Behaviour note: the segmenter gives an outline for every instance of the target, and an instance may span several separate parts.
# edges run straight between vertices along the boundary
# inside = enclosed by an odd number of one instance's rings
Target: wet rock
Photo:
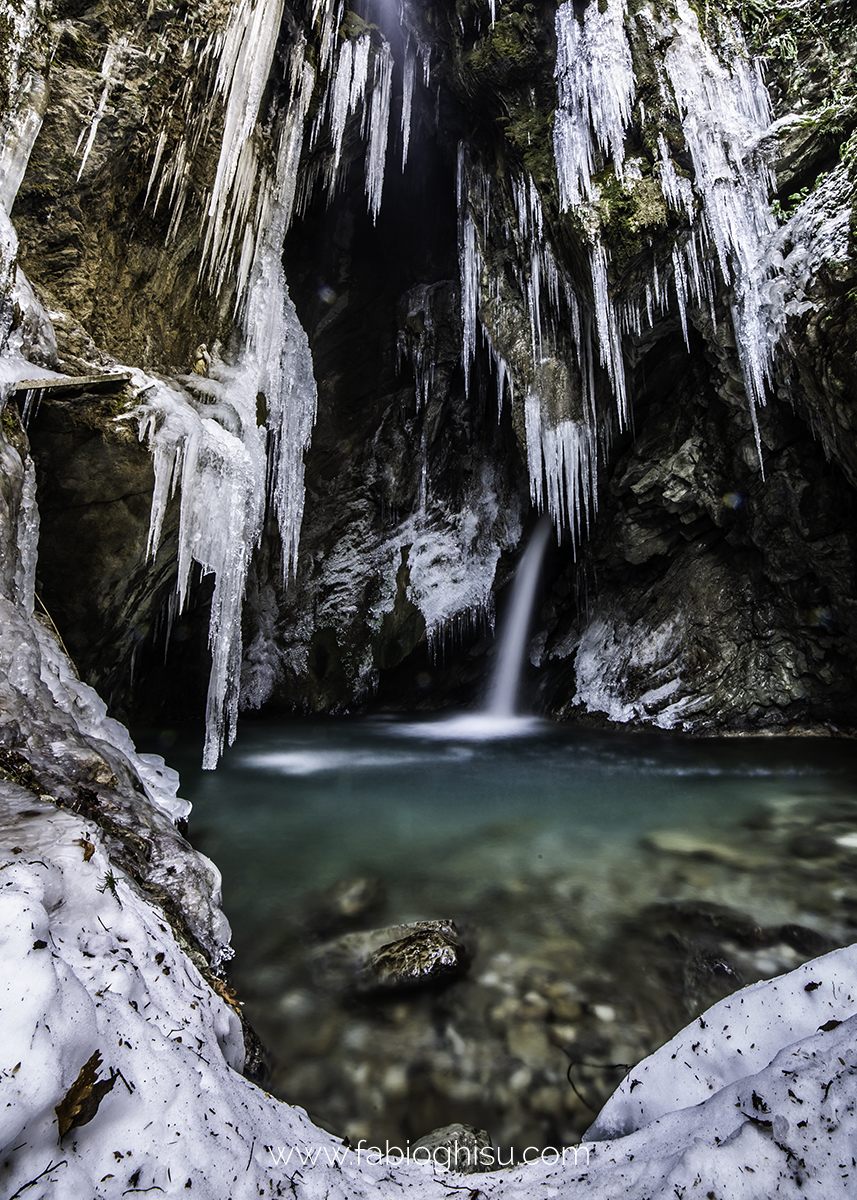
[[[708,839],[683,830],[662,830],[651,832],[644,837],[643,842],[648,848],[660,852],[718,862],[742,870],[755,870],[768,864],[770,860],[760,855],[754,855],[726,844]]]
[[[317,980],[330,989],[367,993],[379,990],[394,990],[437,983],[462,975],[468,965],[469,955],[455,923],[447,920],[431,920],[365,932],[346,934],[317,948],[310,956],[310,970]]]
[[[314,897],[308,902],[305,922],[308,929],[319,935],[329,935],[358,925],[380,912],[386,902],[386,891],[381,881],[375,877],[356,877],[339,881]]]
[[[787,924],[780,927],[778,931],[779,937],[788,945],[803,955],[811,957],[821,956],[836,948],[838,943],[833,939],[813,929],[797,924]]]
[[[430,1158],[437,1165],[444,1166],[463,1174],[476,1173],[490,1168],[493,1164],[492,1142],[487,1131],[458,1123],[454,1123],[435,1130],[416,1141],[411,1148],[411,1154],[416,1159]]]
[[[562,1061],[557,1048],[550,1043],[544,1025],[534,1021],[522,1021],[510,1026],[507,1033],[507,1043],[510,1054],[534,1070],[543,1069]]]

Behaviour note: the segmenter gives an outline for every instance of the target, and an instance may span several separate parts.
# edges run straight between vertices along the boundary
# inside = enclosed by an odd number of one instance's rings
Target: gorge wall
[[[70,1],[34,19],[7,105],[6,148],[27,111],[44,115],[13,209],[20,265],[36,292],[18,297],[6,337],[24,365],[75,375],[125,365],[137,373],[121,395],[43,400],[28,422],[42,512],[37,590],[81,671],[119,715],[173,720],[204,712],[211,626],[216,651],[207,711],[226,737],[240,697],[242,707],[327,712],[475,703],[490,668],[495,607],[540,508],[549,510],[558,530],[531,650],[531,701],[558,718],[641,722],[695,731],[853,727],[857,633],[855,601],[855,151],[854,20],[846,4],[721,7],[674,4],[404,4],[401,9],[267,4],[149,10],[131,3],[87,7]],[[148,546],[153,489],[161,529]],[[770,101],[754,62],[762,52]]]

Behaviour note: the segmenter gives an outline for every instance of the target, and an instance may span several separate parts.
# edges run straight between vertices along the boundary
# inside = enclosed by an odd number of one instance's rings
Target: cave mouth
[[[695,739],[595,731],[533,720],[516,739],[468,738],[434,717],[398,716],[246,722],[216,773],[199,769],[199,738],[171,730],[150,731],[140,744],[166,753],[195,809],[191,837],[222,871],[224,907],[233,927],[232,981],[268,1053],[267,1090],[307,1110],[317,1125],[356,1143],[404,1145],[454,1121],[486,1130],[503,1156],[581,1142],[596,1113],[629,1069],[712,1004],[744,984],[782,973],[853,937],[852,915],[834,900],[835,877],[817,868],[857,813],[857,773],[845,749],[813,739]],[[360,936],[419,921],[453,921],[465,950],[460,971],[424,987],[361,985],[359,956],[380,943]]]

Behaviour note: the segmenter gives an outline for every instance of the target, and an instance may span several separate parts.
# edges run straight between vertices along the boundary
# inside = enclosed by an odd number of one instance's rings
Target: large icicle
[[[597,332],[601,361],[608,371],[619,416],[620,430],[628,426],[628,413],[625,372],[620,329],[616,313],[609,295],[606,251],[597,237],[590,248],[590,261]]]
[[[48,86],[44,78],[36,72],[27,72],[18,91],[13,109],[4,120],[0,134],[0,200],[9,214],[24,175],[31,151],[40,130],[47,108],[49,96]]]
[[[203,255],[204,268],[208,279],[217,278],[229,256],[236,231],[243,223],[255,182],[256,157],[252,142],[264,90],[270,73],[285,0],[235,0],[235,6],[220,45],[219,64],[214,86],[215,94],[222,98],[225,109],[221,150],[207,210]]]
[[[261,535],[264,510],[265,461],[263,439],[253,420],[251,428],[238,412],[238,434],[227,429],[211,417],[202,416],[179,393],[163,384],[150,382],[153,392],[140,415],[140,436],[147,439],[153,454],[155,477],[149,541],[150,554],[157,550],[167,504],[178,486],[181,492],[177,589],[181,608],[187,599],[192,563],[197,561],[204,574],[215,574],[209,630],[212,663],[206,708],[206,729],[203,768],[214,768],[227,738],[230,744],[235,735],[241,655],[241,616],[247,568]]]
[[[403,89],[401,123],[403,149],[402,150],[402,170],[404,171],[407,162],[411,128],[412,107],[415,81],[416,53],[408,38],[406,44],[403,71]]]
[[[767,305],[768,275],[765,253],[777,226],[769,202],[772,180],[769,166],[759,155],[758,147],[771,122],[770,101],[757,62],[751,62],[738,39],[728,68],[709,47],[700,34],[697,18],[685,0],[678,0],[675,35],[665,57],[665,66],[677,103],[695,174],[694,189],[702,203],[707,234],[715,249],[720,269],[732,295],[730,304],[738,353],[748,394],[761,461],[761,447],[755,409],[765,402],[777,335],[776,323]],[[662,187],[670,204],[688,206],[687,194],[666,167],[662,167]]]
[[[108,46],[103,60],[100,74],[105,81],[99,101],[91,119],[77,179],[80,180],[94,144],[100,122],[106,111],[111,91],[119,79],[119,73],[124,65],[124,59],[130,44],[127,38],[122,37],[115,43]],[[79,149],[88,130],[84,129],[81,133],[76,150]]]
[[[392,86],[393,55],[389,45],[385,40],[380,50],[376,51],[373,64],[373,78],[371,102],[368,112],[368,144],[365,169],[366,191],[369,211],[375,224],[380,209],[384,180]],[[366,119],[366,114],[364,109],[364,124]]]
[[[304,453],[309,443],[316,412],[316,390],[308,341],[289,297],[281,261],[283,242],[295,201],[296,173],[314,81],[302,41],[294,46],[291,65],[292,103],[279,122],[274,171],[252,169],[257,195],[254,223],[245,227],[238,270],[237,301],[247,289],[242,312],[242,350],[231,366],[212,353],[208,378],[185,377],[182,392],[148,381],[153,393],[139,411],[140,431],[152,447],[156,478],[150,528],[150,553],[157,549],[168,499],[181,486],[177,591],[180,607],[186,602],[192,562],[216,576],[209,631],[212,663],[207,702],[203,768],[214,768],[226,742],[235,739],[242,653],[241,621],[247,571],[263,530],[267,488],[282,540],[284,575],[295,570],[304,502]],[[259,393],[266,397],[269,461],[265,461],[265,432],[256,424]],[[234,112],[248,115],[254,103],[234,99]],[[251,142],[249,137],[237,153],[237,172]],[[252,72],[246,84],[262,95],[258,77]],[[232,212],[229,237],[234,237],[236,214]],[[227,163],[226,144],[220,162]]]
[[[606,6],[589,4],[580,23],[572,0],[567,0],[558,8],[556,17],[558,105],[554,130],[554,147],[562,209],[576,205],[589,196],[597,151],[611,156],[618,179],[623,177],[625,132],[630,120],[635,87],[631,54],[624,28],[625,0],[606,0]]]

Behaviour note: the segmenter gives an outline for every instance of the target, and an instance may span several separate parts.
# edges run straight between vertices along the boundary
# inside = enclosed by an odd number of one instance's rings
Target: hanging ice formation
[[[214,186],[206,209],[201,274],[222,288],[232,268],[236,282],[236,308],[241,317],[242,348],[234,364],[226,364],[214,350],[206,378],[184,377],[184,394],[156,383],[139,413],[141,437],[147,437],[154,456],[155,478],[149,545],[152,554],[159,542],[166,506],[177,485],[181,486],[178,579],[179,607],[186,601],[192,561],[215,577],[209,632],[212,662],[206,710],[206,737],[202,766],[214,768],[225,743],[235,738],[241,656],[241,616],[248,566],[262,533],[267,494],[280,529],[284,575],[295,570],[304,499],[303,460],[315,419],[316,393],[310,350],[287,290],[281,260],[283,240],[295,200],[295,172],[314,80],[300,41],[293,48],[291,67],[292,103],[278,121],[274,169],[261,165],[255,128],[282,12],[282,0],[264,0],[257,6],[239,4],[223,36],[216,86],[224,95],[224,132]],[[257,426],[257,396],[266,395],[269,457],[266,461],[265,431]],[[173,201],[183,205],[181,172],[173,177]],[[253,55],[254,40],[265,34],[267,54]],[[252,220],[248,214],[254,193],[256,202]]]
[[[281,260],[283,242],[296,207],[308,202],[315,176],[298,172],[303,150],[316,150],[326,130],[333,149],[322,158],[325,185],[330,198],[340,181],[347,122],[359,115],[361,136],[367,141],[365,183],[368,210],[375,222],[381,205],[389,135],[393,57],[389,43],[378,32],[342,37],[345,0],[313,0],[316,57],[300,32],[292,43],[288,72],[290,103],[268,122],[268,144],[261,128],[260,111],[283,18],[284,0],[235,0],[224,30],[192,45],[202,79],[212,81],[201,101],[191,76],[180,99],[186,136],[166,158],[171,111],[164,114],[146,193],[155,210],[166,200],[170,210],[169,241],[178,234],[190,188],[190,163],[209,132],[215,100],[223,105],[223,133],[214,181],[202,215],[200,281],[219,295],[231,287],[243,347],[232,365],[213,352],[207,378],[182,377],[182,391],[152,382],[139,413],[140,431],[152,447],[156,476],[150,531],[150,551],[157,549],[167,501],[181,485],[178,586],[180,606],[186,601],[192,561],[216,576],[209,635],[212,652],[203,765],[214,768],[225,743],[235,737],[241,655],[241,613],[248,566],[262,533],[266,498],[277,520],[282,543],[284,579],[295,572],[304,503],[304,454],[309,445],[316,412],[316,391],[309,346],[288,293]],[[407,155],[416,56],[421,57],[425,83],[429,77],[430,51],[419,44],[405,54],[410,66],[408,104],[402,108],[403,166]],[[267,400],[267,463],[264,431],[257,426],[257,394]],[[308,117],[314,94],[318,102],[313,120]]]
[[[771,121],[770,101],[757,63],[751,61],[736,29],[722,22],[721,37],[731,53],[718,56],[701,37],[697,18],[685,0],[677,0],[675,21],[644,8],[637,17],[643,33],[670,40],[659,82],[663,98],[678,112],[694,171],[693,182],[678,175],[663,136],[658,136],[661,189],[668,206],[688,220],[689,232],[677,241],[671,260],[677,306],[686,342],[688,307],[705,304],[713,313],[716,283],[712,259],[729,289],[732,321],[761,460],[756,408],[765,401],[777,335],[777,317],[769,310],[770,271],[766,266],[766,250],[776,226],[769,204],[771,173],[759,148]],[[554,143],[561,207],[576,209],[584,221],[598,194],[591,177],[609,158],[620,182],[630,173],[623,145],[636,91],[631,53],[625,31],[626,8],[623,0],[588,6],[581,23],[570,0],[559,7],[556,18],[558,103]],[[606,253],[595,234],[591,235],[590,260],[601,359],[609,372],[621,423],[627,420],[621,332],[641,333],[644,315],[649,325],[669,304],[665,283],[655,268],[643,298],[615,305],[608,294]]]
[[[760,461],[761,447],[755,409],[765,402],[777,337],[776,323],[767,305],[766,249],[777,227],[769,202],[773,182],[770,167],[757,148],[772,119],[770,102],[758,62],[748,60],[744,46],[736,41],[728,70],[702,39],[695,15],[684,0],[678,0],[676,35],[665,58],[665,67],[673,90],[695,173],[694,190],[699,197],[704,217],[703,236],[713,245],[724,282],[730,286],[730,306],[737,347],[754,425]],[[693,278],[690,290],[696,300],[703,298]]]
[[[579,204],[591,195],[591,179],[598,153],[612,158],[617,177],[622,180],[624,157],[624,141],[636,89],[631,54],[624,28],[625,8],[623,0],[608,0],[607,5],[588,5],[580,22],[570,0],[556,10],[558,105],[555,122],[554,142],[561,207],[565,209]]]
[[[547,511],[558,531],[568,530],[575,548],[587,527],[596,502],[596,476],[598,441],[609,436],[609,428],[598,429],[594,367],[595,329],[591,313],[582,302],[568,275],[559,267],[545,235],[545,220],[539,192],[530,176],[511,180],[516,227],[513,235],[518,249],[518,285],[529,320],[529,357],[519,376],[525,379],[524,418],[531,500],[539,511]],[[471,214],[471,199],[484,215],[483,240],[486,236],[490,211],[489,178],[468,168],[464,148],[460,145],[458,160],[459,261],[463,336],[462,361],[468,390],[476,359],[479,330],[492,362],[498,389],[498,406],[502,405],[506,387],[513,389],[513,373],[480,317],[480,305],[486,301],[500,311],[504,306],[499,274],[485,271],[480,245],[480,231]],[[556,360],[560,319],[567,328],[574,369],[582,393],[579,404],[571,404],[568,369]],[[471,198],[467,175],[481,194]]]

